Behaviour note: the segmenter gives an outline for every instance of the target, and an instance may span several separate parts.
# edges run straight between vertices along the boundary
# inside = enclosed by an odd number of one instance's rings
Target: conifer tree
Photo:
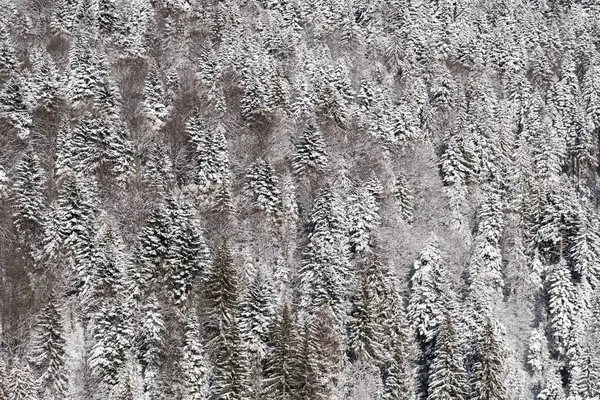
[[[305,175],[313,171],[322,172],[328,168],[329,162],[326,150],[326,144],[320,130],[314,124],[309,123],[305,128],[302,136],[295,141],[295,151],[292,163],[294,172],[299,175]]]
[[[358,287],[353,295],[351,299],[351,307],[348,326],[348,346],[350,359],[353,361],[358,360],[375,365],[383,358],[384,349],[382,345],[384,341],[384,328],[380,315],[381,311],[384,307],[383,300],[378,294],[381,289],[380,285],[382,280],[382,264],[377,260],[369,263],[369,267],[363,267],[363,270],[359,272]]]
[[[359,255],[371,251],[372,243],[372,239],[371,235],[373,231],[380,223],[378,197],[381,192],[380,188],[381,184],[378,182],[366,182],[359,185],[349,197],[348,213],[349,219],[349,243],[350,249],[354,254]]]
[[[8,393],[8,400],[38,400],[38,388],[32,374],[31,368],[27,362],[15,360],[13,363],[8,379],[7,391]]]
[[[273,300],[273,295],[272,290],[266,277],[259,271],[252,281],[246,293],[242,298],[240,302],[239,323],[238,323],[241,335],[245,346],[251,355],[256,357],[260,361],[265,355],[268,338],[268,331],[274,317]]]
[[[168,114],[168,108],[164,103],[165,95],[159,73],[158,66],[154,64],[150,64],[144,87],[144,96],[145,96],[142,108],[145,115],[148,120],[151,130],[156,132],[160,130],[165,124]]]
[[[548,278],[549,284],[548,294],[549,298],[548,308],[550,316],[550,327],[554,341],[555,349],[564,356],[573,339],[573,318],[575,314],[574,290],[570,271],[564,258],[559,263],[554,266],[553,271]]]
[[[33,362],[40,375],[39,380],[44,398],[48,398],[59,399],[64,397],[67,391],[67,383],[68,379],[65,366],[66,346],[65,336],[60,315],[55,303],[55,299],[51,299],[42,311],[37,325],[36,334],[32,350]]]
[[[202,193],[209,193],[211,189],[218,188],[224,185],[228,186],[230,182],[229,171],[229,161],[227,151],[227,145],[225,135],[225,128],[221,122],[219,122],[209,128],[197,113],[191,117],[186,126],[190,141],[193,146],[194,161],[196,165],[197,171],[195,182],[199,187]]]
[[[181,352],[181,357],[179,361],[179,367],[182,373],[184,390],[184,400],[206,400],[208,395],[209,371],[209,364],[202,344],[201,331],[200,326],[198,322],[190,318],[186,323],[184,334],[184,343]]]
[[[32,125],[32,121],[30,111],[28,106],[29,102],[28,98],[29,94],[25,92],[26,88],[21,77],[17,75],[13,75],[0,89],[0,118],[2,118],[14,128],[19,138],[24,140],[28,139]]]
[[[439,325],[442,321],[444,312],[445,302],[444,292],[445,288],[445,267],[442,260],[437,241],[434,239],[424,247],[419,256],[419,258],[414,264],[414,271],[411,281],[411,289],[408,307],[408,316],[419,339],[424,342],[430,342],[435,339]]]
[[[258,208],[264,211],[274,219],[278,219],[282,211],[282,195],[279,187],[279,183],[272,166],[265,160],[258,160],[251,168],[246,177],[248,180],[247,188],[254,202]]]
[[[22,239],[27,241],[33,239],[36,235],[40,233],[44,222],[45,193],[46,176],[38,157],[30,147],[23,154],[19,162],[15,165],[12,192],[12,196],[14,204],[13,222]]]
[[[131,321],[127,311],[119,299],[111,299],[103,304],[98,310],[93,317],[93,325],[92,329],[93,337],[93,343],[89,357],[89,363],[91,368],[103,382],[109,385],[116,385],[119,381],[119,377],[126,363],[127,351],[131,345],[132,330],[130,325]]]
[[[296,384],[297,380],[301,378],[297,370],[299,345],[297,327],[294,320],[294,315],[286,302],[282,309],[277,315],[269,332],[269,343],[268,350],[265,357],[264,370],[263,390],[262,394],[266,399],[273,400],[289,400],[297,398],[295,395],[297,388]]]
[[[236,272],[229,246],[226,239],[222,239],[214,253],[212,267],[210,268],[206,277],[205,285],[206,289],[205,294],[208,302],[207,307],[207,311],[209,315],[209,328],[214,334],[218,334],[234,316],[236,307],[238,302],[237,281]],[[236,322],[236,330],[238,329]]]
[[[506,390],[503,383],[505,363],[502,348],[491,320],[488,319],[485,323],[480,337],[476,346],[470,380],[471,394],[470,399],[485,400],[503,400],[507,398]]]
[[[408,183],[404,175],[400,174],[396,180],[394,186],[394,191],[393,193],[396,200],[403,220],[410,224],[412,224],[414,220],[414,212],[413,197],[409,188]]]
[[[446,314],[440,327],[440,331],[435,341],[434,356],[429,377],[427,400],[457,400],[466,399],[468,396],[467,374],[464,365],[462,352],[456,329],[456,324],[450,315]]]
[[[160,311],[160,306],[155,295],[151,295],[143,303],[141,309],[141,318],[135,340],[138,358],[142,369],[142,374],[147,381],[154,379],[155,370],[159,365],[164,343],[163,334],[164,336],[165,324],[164,319]]]
[[[311,217],[312,230],[309,236],[309,242],[302,266],[299,271],[300,284],[303,296],[301,302],[303,311],[308,311],[323,306],[329,306],[334,310],[334,314],[341,318],[346,289],[345,285],[348,271],[348,255],[347,220],[342,200],[333,190],[328,183],[318,193],[312,208]]]
[[[224,322],[221,331],[216,339],[216,348],[214,368],[210,384],[209,395],[210,400],[224,399],[239,400],[246,399],[249,394],[249,389],[247,380],[248,366],[247,356],[243,348],[242,341],[235,314],[233,314],[229,319]]]

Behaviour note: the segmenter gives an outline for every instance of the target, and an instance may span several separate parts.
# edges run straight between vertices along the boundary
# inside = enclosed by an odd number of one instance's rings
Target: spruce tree
[[[240,301],[239,323],[238,324],[244,344],[249,353],[255,357],[260,361],[264,356],[266,351],[268,338],[268,331],[274,317],[273,292],[266,277],[259,271],[251,282],[247,291]]]
[[[267,160],[259,160],[255,162],[246,176],[248,181],[247,185],[247,189],[257,207],[265,212],[274,219],[278,219],[282,211],[282,196],[278,181],[273,168]]]
[[[414,220],[414,212],[413,197],[411,191],[408,186],[408,183],[405,176],[401,173],[397,178],[394,185],[394,191],[393,193],[397,203],[403,220],[407,222],[408,224],[412,224]]]
[[[61,318],[54,299],[50,299],[48,303],[43,309],[39,318],[37,325],[32,352],[32,360],[40,376],[39,381],[44,397],[58,399],[62,398],[66,395],[68,379],[65,363],[66,343],[64,330],[63,330]]]
[[[38,388],[35,381],[29,364],[25,361],[14,360],[8,378],[7,390],[8,394],[8,400],[38,400]]]
[[[218,335],[225,327],[234,316],[238,301],[237,277],[233,259],[226,239],[222,239],[214,253],[212,265],[207,274],[205,280],[207,307],[209,330],[213,335]],[[236,322],[236,330],[238,329]]]
[[[164,103],[165,94],[160,77],[157,64],[150,64],[144,87],[144,96],[145,96],[142,109],[147,119],[151,130],[155,132],[160,130],[164,125],[168,115],[168,111],[167,107]]]
[[[12,190],[13,206],[13,222],[23,241],[31,240],[41,232],[44,221],[44,210],[46,201],[45,194],[46,179],[44,170],[41,165],[39,158],[35,153],[32,148],[28,148],[23,154],[20,160],[15,166]]]
[[[32,121],[29,105],[28,93],[25,92],[26,88],[20,75],[13,75],[0,89],[0,118],[4,119],[16,132],[19,138],[25,140],[29,138]]]
[[[134,341],[136,346],[137,355],[142,369],[142,375],[146,378],[153,379],[155,370],[158,368],[164,345],[165,325],[164,319],[160,311],[160,306],[155,295],[150,295],[144,302],[141,307],[141,317]]]
[[[470,399],[477,400],[505,400],[507,396],[503,381],[505,364],[502,347],[491,320],[487,319],[485,323],[481,334],[476,345],[470,381],[471,392]]]
[[[340,319],[343,313],[343,305],[347,288],[345,284],[348,272],[348,255],[347,220],[342,200],[327,183],[318,193],[312,208],[310,220],[312,227],[309,237],[309,242],[299,274],[302,297],[301,302],[303,310],[309,312],[313,309],[323,306],[329,306]]]
[[[463,355],[456,329],[456,324],[450,315],[446,314],[440,327],[440,331],[436,338],[428,384],[428,389],[427,400],[458,400],[467,399],[468,395],[467,373],[464,366]]]
[[[411,280],[411,288],[408,306],[408,314],[409,320],[416,332],[418,338],[423,342],[430,342],[435,339],[439,326],[443,319],[444,310],[445,270],[445,266],[442,260],[437,242],[435,239],[426,244],[420,254],[419,258],[414,264],[414,271]]]
[[[286,302],[283,307],[275,319],[269,332],[269,344],[264,363],[264,374],[262,395],[267,399],[272,400],[291,400],[297,398],[295,395],[297,389],[296,382],[300,377],[297,370],[298,364],[298,354],[299,348],[297,326],[294,320],[295,316]]]
[[[320,130],[312,123],[308,123],[304,130],[303,135],[294,142],[295,147],[295,151],[292,162],[294,172],[299,175],[305,175],[313,171],[318,172],[323,172],[328,168],[329,162],[326,150],[326,144]]]
[[[565,260],[561,259],[559,263],[554,266],[553,271],[548,278],[549,284],[548,294],[549,299],[548,309],[550,318],[550,327],[555,348],[559,354],[564,355],[574,339],[573,334],[573,318],[575,314],[575,303],[574,296],[575,294],[570,271]]]
[[[201,330],[199,323],[192,318],[188,318],[184,330],[184,337],[183,346],[180,353],[180,358],[178,365],[181,372],[184,389],[184,400],[206,400],[208,395],[208,389],[210,366],[202,343]]]

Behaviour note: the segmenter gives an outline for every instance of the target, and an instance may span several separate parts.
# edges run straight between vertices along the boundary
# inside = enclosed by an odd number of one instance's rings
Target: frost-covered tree
[[[503,382],[504,376],[505,363],[503,351],[498,335],[491,320],[488,319],[484,324],[483,330],[478,338],[473,358],[473,363],[470,378],[470,384],[471,392],[470,399],[485,400],[505,400],[507,397],[506,389]]]
[[[38,388],[30,367],[28,363],[25,361],[14,360],[8,378],[7,390],[8,394],[7,400],[38,400]]]
[[[229,161],[227,150],[227,144],[225,136],[225,127],[221,121],[209,127],[197,112],[187,121],[186,130],[193,148],[193,156],[197,174],[194,180],[202,193],[209,193],[222,186],[228,186],[230,182]]]
[[[160,306],[155,295],[150,295],[144,302],[141,307],[141,316],[134,341],[136,346],[136,350],[139,361],[142,368],[142,374],[147,381],[154,379],[155,370],[159,366],[160,358],[164,347],[165,322],[160,310]]]
[[[349,242],[350,250],[355,254],[360,255],[365,253],[371,251],[373,245],[372,240],[372,233],[380,223],[379,208],[379,203],[378,198],[382,191],[381,184],[378,180],[374,179],[371,181],[362,183],[356,187],[349,197],[348,211],[349,237]]]
[[[144,101],[142,107],[142,109],[152,131],[159,131],[165,124],[168,114],[168,109],[165,104],[165,93],[159,73],[157,65],[150,63],[144,87]]]
[[[266,399],[273,400],[290,400],[296,398],[295,394],[297,389],[296,382],[300,378],[298,369],[297,360],[299,348],[298,337],[298,328],[294,320],[295,316],[286,302],[278,314],[269,332],[269,344],[265,359],[263,373],[263,389],[262,394]]]
[[[305,253],[303,264],[299,270],[300,286],[302,290],[302,308],[307,311],[323,306],[330,306],[336,315],[341,316],[347,289],[346,285],[348,270],[348,229],[346,215],[342,199],[333,190],[328,184],[320,189],[313,205],[310,218],[312,227],[309,237],[310,242]]]
[[[245,345],[249,352],[259,360],[263,358],[265,354],[267,346],[269,328],[272,323],[274,316],[273,292],[268,279],[259,271],[254,278],[245,294],[242,298],[239,307],[240,309],[238,323],[241,335]]]
[[[448,400],[467,399],[469,393],[467,379],[467,373],[464,365],[463,354],[457,332],[456,323],[450,315],[446,314],[440,327],[440,333],[436,338],[433,356],[433,360],[429,377],[427,400]]]
[[[383,358],[384,350],[382,344],[384,340],[384,326],[381,314],[385,301],[380,294],[383,277],[383,264],[376,260],[364,267],[359,273],[357,286],[352,296],[347,331],[349,356],[352,361],[358,360],[375,365]]]
[[[65,335],[59,311],[56,306],[55,300],[51,299],[42,311],[37,324],[36,333],[32,350],[32,360],[39,374],[40,387],[44,394],[44,398],[48,398],[59,399],[64,397],[67,391],[67,386],[68,380],[66,366],[66,344]]]
[[[397,202],[400,214],[403,220],[410,224],[412,224],[414,220],[414,200],[406,178],[403,174],[399,174],[394,184],[394,190],[393,194]]]
[[[561,259],[561,261],[553,267],[553,271],[548,278],[549,284],[548,294],[549,298],[548,309],[550,317],[550,328],[555,347],[560,354],[564,355],[574,339],[573,328],[573,318],[575,314],[575,301],[574,297],[575,293],[572,280],[571,273],[567,265],[566,260]]]
[[[131,347],[131,340],[132,336],[131,321],[129,313],[119,299],[104,302],[92,318],[93,322],[92,330],[93,336],[93,342],[89,358],[89,364],[92,369],[103,382],[109,385],[116,385],[119,381],[119,377],[126,364],[127,352]]]
[[[190,319],[186,322],[184,334],[184,341],[178,365],[182,374],[182,378],[184,389],[184,400],[207,400],[210,369],[210,365],[204,349],[201,334],[201,328],[198,322]]]
[[[310,122],[305,128],[302,136],[295,141],[295,152],[293,158],[292,165],[295,173],[299,175],[305,175],[313,171],[322,172],[328,168],[329,164],[326,148],[326,144],[320,129]]]
[[[445,307],[446,274],[444,265],[437,241],[434,239],[428,243],[421,251],[418,260],[415,261],[413,275],[411,279],[411,288],[408,306],[408,317],[419,339],[424,342],[429,342],[435,339],[439,326],[443,319]]]
[[[246,176],[248,181],[247,188],[254,202],[258,208],[264,211],[273,218],[277,219],[280,215],[283,207],[281,190],[279,188],[279,183],[273,168],[267,160],[258,160],[251,168]]]
[[[13,222],[22,239],[26,241],[33,240],[36,235],[40,233],[44,222],[44,211],[46,200],[45,190],[46,186],[46,175],[44,170],[41,165],[39,158],[32,148],[28,148],[23,154],[21,158],[14,168],[14,177],[12,181],[13,217]]]
[[[207,312],[209,316],[209,327],[217,336],[225,327],[234,316],[238,301],[238,281],[233,258],[227,241],[223,239],[214,252],[212,265],[205,278],[205,295],[207,302]],[[236,330],[240,330],[239,329],[236,322]]]
[[[0,118],[4,120],[14,128],[19,138],[25,140],[29,138],[32,121],[31,112],[28,106],[29,102],[28,98],[29,94],[25,92],[26,88],[21,77],[17,75],[13,75],[0,89]]]

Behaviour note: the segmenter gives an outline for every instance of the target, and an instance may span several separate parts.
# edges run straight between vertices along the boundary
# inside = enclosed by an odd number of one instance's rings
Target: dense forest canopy
[[[254,400],[590,400],[600,398],[600,4],[593,0],[0,0],[0,400]]]

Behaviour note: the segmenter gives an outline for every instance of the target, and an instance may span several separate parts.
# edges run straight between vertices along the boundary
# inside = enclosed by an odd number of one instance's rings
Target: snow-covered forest
[[[600,396],[600,2],[596,0],[0,0],[0,400],[598,400]]]

